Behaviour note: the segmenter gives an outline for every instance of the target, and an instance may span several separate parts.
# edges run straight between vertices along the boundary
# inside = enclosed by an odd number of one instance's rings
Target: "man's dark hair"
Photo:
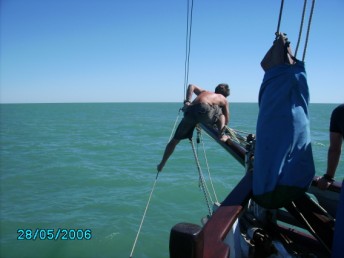
[[[220,94],[221,94],[226,97],[228,97],[230,94],[230,90],[228,84],[222,83],[218,85],[215,89],[215,93]]]

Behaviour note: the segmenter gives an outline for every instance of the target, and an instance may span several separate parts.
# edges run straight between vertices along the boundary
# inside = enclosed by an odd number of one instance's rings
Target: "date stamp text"
[[[60,229],[62,228],[54,229],[41,229],[38,228],[34,229],[18,229],[17,231],[18,237],[17,235],[17,240],[91,240],[92,238],[92,233],[91,229]]]

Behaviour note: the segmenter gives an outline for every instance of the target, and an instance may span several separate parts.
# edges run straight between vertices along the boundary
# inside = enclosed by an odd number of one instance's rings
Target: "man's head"
[[[228,97],[230,94],[230,90],[228,84],[222,83],[218,85],[215,89],[215,93],[220,94],[221,94],[225,97]]]

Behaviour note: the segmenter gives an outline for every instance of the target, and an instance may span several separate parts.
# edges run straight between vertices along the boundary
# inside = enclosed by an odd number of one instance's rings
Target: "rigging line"
[[[207,184],[204,176],[203,173],[201,166],[199,162],[198,148],[199,146],[199,138],[197,141],[197,156],[195,156],[195,158],[198,162],[197,165],[199,165],[199,186],[209,198],[211,203],[215,203],[214,202],[211,195]],[[208,204],[209,206],[211,205],[209,204]]]
[[[187,13],[187,19],[186,34],[185,49],[185,53],[184,70],[184,83],[183,98],[183,100],[185,95],[187,84],[187,78],[186,80],[187,74],[187,69],[188,65],[187,63],[188,49],[189,31],[189,0],[187,2],[187,9],[186,7]]]
[[[307,229],[311,232],[312,235],[316,237],[316,238],[330,254],[331,252],[331,250],[329,248],[319,236],[315,231],[306,218],[300,210],[299,210],[294,202],[292,202],[291,205],[295,208],[298,213],[300,217],[306,225]]]
[[[159,172],[158,172],[155,179],[153,186],[148,199],[147,205],[146,205],[144,213],[138,230],[133,246],[129,257],[132,258],[133,256],[134,250],[136,246],[137,241],[142,227],[146,214],[147,210],[148,210],[148,206],[149,206],[152,195],[155,188],[156,183],[158,178]]]
[[[191,0],[191,9],[190,6],[189,0],[187,2],[187,20],[186,37],[185,56],[184,78],[184,85],[183,100],[186,93],[186,89],[188,84],[189,72],[190,53],[191,49],[191,41],[192,27],[193,7],[193,0]]]
[[[181,109],[179,109],[179,111],[175,121],[174,124],[173,128],[170,135],[168,143],[169,142],[170,142],[173,136],[173,134],[175,131],[176,125],[178,121],[180,114]]]
[[[214,203],[204,176],[201,168],[200,170],[199,177],[200,187],[203,187],[204,189],[204,190],[209,198],[211,203]],[[205,153],[205,149],[202,137],[203,136],[199,137],[200,134],[201,136],[201,131],[197,129],[197,135],[198,133],[197,140],[197,158],[199,161],[198,157],[199,157],[198,153],[198,149],[200,141],[202,140],[203,146],[204,155],[208,171],[209,174],[209,168],[207,160]],[[209,177],[210,179],[211,181],[211,177]],[[216,193],[215,196],[216,198]]]
[[[216,193],[212,180],[209,166],[206,153],[202,133],[200,133],[201,142],[202,142],[204,156],[208,172],[208,175],[209,179],[214,195],[216,201],[218,204],[218,199]]]
[[[228,126],[225,127],[228,127],[230,129],[231,129],[237,134],[239,133],[244,134],[248,134],[246,135],[251,134],[249,132],[236,129],[230,128]]]
[[[296,58],[299,46],[301,39],[303,27],[305,15],[306,8],[307,4],[307,0],[304,0],[303,12],[302,13],[301,21],[299,33],[298,40],[295,51],[294,57]]]
[[[140,225],[134,242],[130,255],[130,258],[132,258],[140,232],[146,215],[146,213],[148,209],[153,192],[154,192],[155,186],[156,185],[159,173],[160,172],[157,172],[155,180],[151,191],[145,209]],[[179,111],[176,119],[170,136],[169,141],[171,140],[176,127],[177,121],[178,121],[181,109]]]
[[[212,211],[210,205],[206,191],[206,187],[204,185],[204,178],[203,178],[201,169],[199,161],[197,157],[197,155],[194,144],[191,138],[190,140],[190,144],[191,144],[195,159],[196,163],[200,178],[200,181],[203,192],[206,202],[208,209],[209,215],[212,215]]]
[[[281,0],[281,4],[280,8],[279,17],[278,21],[277,30],[275,34],[276,35],[276,39],[277,39],[280,29],[281,20],[283,11],[284,1],[285,0]]]
[[[308,25],[306,37],[304,49],[302,60],[304,63],[307,48],[309,36],[311,24],[312,19],[313,15],[314,8],[315,4],[315,0],[312,1],[312,6],[311,8],[309,20]]]

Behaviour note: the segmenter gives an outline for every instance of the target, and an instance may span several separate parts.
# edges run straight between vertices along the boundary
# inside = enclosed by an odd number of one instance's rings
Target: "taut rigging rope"
[[[278,23],[276,33],[276,39],[279,34],[280,30],[280,28],[281,21],[283,10],[284,4],[284,0],[281,0],[281,4],[280,9]]]
[[[308,25],[305,42],[303,54],[302,59],[303,63],[304,62],[308,44],[310,30],[314,9],[315,4],[315,0],[312,0],[312,4],[310,13],[309,18]],[[305,13],[307,4],[307,0],[304,0],[303,12],[302,13],[300,28],[299,32],[298,39],[294,56],[296,57],[298,50],[301,38],[304,21]],[[278,21],[277,30],[275,34],[277,39],[280,32],[280,28],[283,10],[284,4],[284,0],[281,0],[281,4],[280,9]]]
[[[203,191],[206,202],[208,209],[209,215],[212,215],[212,211],[209,200],[208,201],[208,196],[211,196],[210,195],[205,183],[205,179],[204,179],[203,175],[199,161],[195,148],[194,144],[191,138],[190,140],[190,144],[191,144],[195,159],[197,167],[199,173],[200,185]],[[208,191],[208,195],[207,194]]]
[[[193,12],[193,7],[194,5],[193,0],[191,0],[191,5],[189,0],[187,2],[187,23],[186,34],[185,57],[184,79],[184,83],[183,100],[187,90],[189,75],[189,65],[190,61],[191,43],[192,28]],[[202,188],[208,208],[209,214],[211,216],[212,212],[208,198],[209,195],[209,197],[211,202],[213,202],[205,181],[199,162],[199,160],[192,140],[190,140],[190,141],[196,162],[197,168],[199,173],[199,177],[200,187]],[[212,181],[211,183],[217,203],[217,198]],[[207,160],[206,161],[209,175],[209,179],[211,180],[209,168]],[[204,151],[204,156],[205,154],[205,149]],[[204,144],[203,147],[204,149]],[[206,159],[206,155],[205,158]]]
[[[315,0],[312,1],[312,6],[311,8],[309,20],[308,25],[306,37],[306,39],[305,43],[303,56],[302,61],[304,61],[305,57],[308,44],[309,35],[310,31],[311,23],[313,15],[315,3]]]
[[[301,39],[301,38],[303,27],[304,20],[307,3],[307,0],[304,0],[304,5],[302,15],[300,27],[299,33],[298,40],[295,51],[295,54],[294,54],[296,58],[298,50]]]
[[[208,176],[212,189],[215,199],[215,200],[218,204],[218,200],[217,196],[212,180],[209,166],[208,161],[206,154],[205,147],[202,134],[201,131],[201,129],[197,127],[197,131],[199,136],[200,134],[200,139],[202,143],[204,159],[205,159],[207,169],[208,173]],[[212,199],[211,201],[213,202]],[[208,192],[209,194],[209,191]],[[210,194],[209,195],[210,197]]]
[[[184,84],[183,101],[185,96],[187,85],[188,87],[189,67],[190,56],[191,46],[191,41],[192,27],[193,7],[193,0],[191,0],[191,7],[190,5],[190,1],[188,0],[187,3],[187,21],[186,36],[186,40],[185,59],[184,78]]]
[[[149,206],[152,195],[155,188],[156,183],[158,178],[158,174],[160,173],[157,173],[153,186],[148,199],[147,205],[146,205],[144,213],[138,230],[133,246],[130,254],[130,258],[132,258],[137,241],[143,224],[146,214],[147,210],[148,210],[148,206]]]
[[[133,246],[130,254],[130,258],[132,258],[138,239],[146,214],[150,203],[151,198],[155,188],[158,179],[159,171],[156,175],[156,177],[153,185],[147,202],[142,218],[137,234],[133,244]],[[169,140],[170,141],[173,135],[173,133],[175,130],[178,119],[180,114],[180,110],[179,109],[178,115],[175,121],[174,126],[171,133]]]

